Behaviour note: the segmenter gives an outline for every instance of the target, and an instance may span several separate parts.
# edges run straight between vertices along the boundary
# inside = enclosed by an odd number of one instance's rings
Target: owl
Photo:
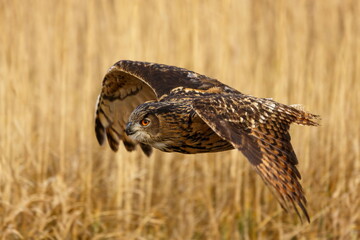
[[[306,112],[299,105],[285,105],[268,98],[259,98],[244,94],[214,79],[183,68],[161,64],[123,60],[114,64],[108,71],[104,78],[101,91],[96,105],[95,120],[95,131],[98,142],[102,145],[106,138],[112,151],[117,151],[122,141],[127,151],[133,151],[138,144],[143,151],[148,157],[152,152],[153,147],[165,152],[175,152],[190,154],[225,151],[235,149],[241,151],[277,198],[281,206],[286,210],[293,208],[302,220],[301,211],[309,223],[310,219],[306,207],[306,200],[303,189],[299,181],[301,175],[296,167],[298,161],[290,141],[289,128],[292,122],[303,125],[318,126],[317,120],[319,116]]]

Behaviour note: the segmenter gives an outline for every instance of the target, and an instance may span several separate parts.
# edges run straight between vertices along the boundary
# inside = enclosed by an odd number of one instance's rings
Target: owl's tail
[[[301,125],[318,126],[320,126],[319,125],[318,121],[321,120],[320,116],[318,115],[312,114],[308,112],[305,111],[302,105],[298,104],[293,104],[295,105],[290,105],[288,110],[291,112],[290,114],[295,117],[295,121],[294,122]]]

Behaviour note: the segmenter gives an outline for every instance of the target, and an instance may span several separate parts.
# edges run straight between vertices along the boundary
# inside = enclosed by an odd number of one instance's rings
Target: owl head
[[[160,140],[162,136],[162,126],[161,122],[162,118],[162,113],[169,111],[168,106],[160,102],[148,102],[138,106],[131,114],[126,125],[125,133],[133,139],[138,142],[147,144],[152,145]]]

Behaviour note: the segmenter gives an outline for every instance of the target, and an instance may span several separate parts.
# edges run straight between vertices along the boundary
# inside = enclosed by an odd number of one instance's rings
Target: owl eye
[[[144,119],[140,121],[140,124],[143,126],[148,126],[150,124],[150,120],[148,118],[144,118]]]

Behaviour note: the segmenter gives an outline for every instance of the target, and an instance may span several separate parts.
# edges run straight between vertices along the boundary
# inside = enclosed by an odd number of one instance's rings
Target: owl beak
[[[131,127],[132,125],[132,123],[130,122],[128,122],[125,129],[125,133],[129,136],[135,133],[135,131],[133,131]]]

